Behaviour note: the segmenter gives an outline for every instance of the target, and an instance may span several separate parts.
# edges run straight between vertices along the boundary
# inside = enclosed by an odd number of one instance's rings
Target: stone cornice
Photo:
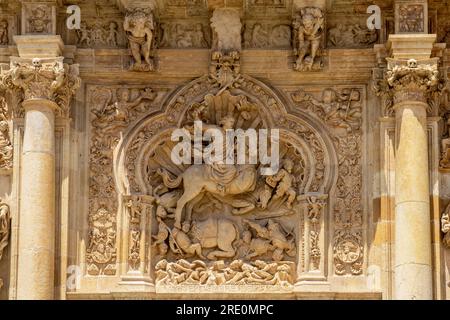
[[[10,90],[16,95],[18,91],[23,96],[23,100],[45,99],[54,102],[59,107],[56,111],[58,116],[67,117],[69,113],[70,100],[80,85],[81,81],[78,75],[78,65],[69,65],[63,63],[63,57],[40,59],[25,59],[12,56],[10,70],[2,70],[0,77],[0,85],[1,89]],[[16,115],[22,112],[15,112]]]

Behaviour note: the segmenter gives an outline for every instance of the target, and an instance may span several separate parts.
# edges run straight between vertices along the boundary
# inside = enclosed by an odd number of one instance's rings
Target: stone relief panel
[[[395,22],[398,23],[398,31],[401,33],[423,33],[425,30],[425,8],[423,4],[399,4],[397,9],[397,13],[398,21]]]
[[[2,261],[3,255],[5,249],[8,245],[9,243],[10,229],[10,210],[9,205],[7,205],[0,197],[0,262]],[[4,284],[2,279],[0,277],[0,290],[1,290]]]
[[[443,239],[443,243],[446,248],[450,248],[450,204],[447,206],[442,214],[441,221],[441,228],[442,232],[444,235]]]
[[[175,17],[173,16],[182,17],[196,17],[200,16],[204,17],[208,16],[208,8],[206,0],[168,0],[164,1],[164,5],[162,8],[161,16],[166,17]]]
[[[211,43],[211,32],[208,24],[196,21],[167,21],[160,24],[160,40],[158,48],[178,48],[182,49],[187,48],[209,48]]]
[[[121,47],[125,46],[124,33],[122,26],[115,21],[110,21],[106,22],[92,21],[82,21],[80,24],[80,29],[76,31],[77,38],[76,43],[78,47],[94,48],[109,47],[115,48],[116,47]]]
[[[119,142],[121,133],[132,121],[152,107],[152,103],[157,98],[157,94],[150,88],[126,88],[95,86],[89,88],[88,98],[91,106],[90,114],[91,134],[89,188],[89,242],[87,252],[87,274],[92,275],[114,275],[116,271],[117,248],[116,244],[118,197],[113,176],[113,151]]]
[[[293,24],[294,29],[293,36],[294,55],[296,60],[294,64],[294,70],[299,71],[317,71],[322,70],[324,66],[323,55],[323,41],[325,30],[325,18],[321,9],[314,7],[305,7],[295,14]]]
[[[328,197],[324,193],[331,185],[330,153],[320,135],[306,123],[287,115],[278,99],[270,90],[251,78],[229,69],[230,63],[222,61],[212,68],[211,76],[199,78],[184,88],[169,101],[164,113],[149,116],[132,132],[119,157],[125,170],[122,193],[138,196],[154,197],[150,222],[152,234],[148,244],[140,242],[140,247],[151,247],[149,259],[157,292],[222,292],[238,287],[247,292],[291,290],[300,273],[309,272],[324,273],[327,251],[323,238],[325,210]],[[275,175],[262,176],[258,170],[263,164],[232,165],[210,164],[178,165],[172,162],[171,153],[176,143],[169,138],[174,128],[183,128],[190,132],[195,121],[200,121],[207,127],[224,131],[228,129],[256,129],[280,127],[281,168]],[[129,253],[139,246],[131,241],[128,246]],[[221,73],[227,73],[230,81],[222,81]],[[304,217],[308,218],[308,234],[304,229]],[[305,238],[309,245],[302,245]]]
[[[363,231],[364,221],[363,216],[364,206],[362,200],[363,194],[362,188],[363,184],[362,167],[362,146],[363,142],[362,131],[362,115],[364,96],[364,89],[347,87],[338,89],[334,88],[326,88],[321,92],[308,93],[301,89],[291,93],[292,100],[299,108],[319,118],[331,131],[333,135],[333,142],[337,151],[338,161],[338,178],[335,192],[333,196],[334,202],[331,211],[333,212],[334,238],[333,250],[335,275],[342,275],[347,274],[358,275],[362,273],[364,254],[364,246]]]
[[[56,34],[56,7],[50,4],[44,3],[26,2],[22,2],[22,34]]]
[[[292,34],[290,23],[283,24],[278,22],[260,21],[246,21],[243,39],[244,37],[244,47],[247,49],[269,49],[267,48],[282,49],[291,48]]]
[[[10,112],[9,112],[5,97],[0,97],[0,174],[3,172],[8,172],[12,170],[13,164],[13,147],[10,138],[9,122],[8,121]]]
[[[292,0],[245,0],[245,14],[249,16],[265,16],[265,17],[273,15],[290,15],[292,10]]]
[[[366,23],[366,19],[354,19],[349,21],[348,17],[341,17],[340,21],[334,21],[338,19],[334,18],[332,20],[327,22],[328,29],[327,34],[327,46],[331,48],[371,48],[374,44],[378,42],[379,35],[377,30],[368,30]]]

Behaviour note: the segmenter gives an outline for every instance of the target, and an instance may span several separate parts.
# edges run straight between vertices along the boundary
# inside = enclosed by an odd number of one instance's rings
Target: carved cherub
[[[78,39],[78,43],[81,45],[85,44],[87,46],[91,46],[91,40],[90,35],[91,31],[88,28],[86,22],[84,22],[84,21],[80,23],[80,28],[81,29],[77,30]]]
[[[268,183],[275,188],[276,186],[276,191],[274,196],[272,198],[273,200],[282,199],[285,195],[289,196],[286,202],[288,208],[292,208],[295,199],[297,194],[293,187],[294,181],[295,183],[295,178],[292,174],[293,166],[293,161],[289,159],[285,159],[283,162],[283,166],[276,175],[267,178]]]
[[[108,31],[107,29],[107,34],[106,43],[111,46],[117,46],[117,40],[119,35],[118,30],[118,26],[116,22],[110,22],[109,27]]]
[[[312,223],[318,223],[320,218],[323,206],[323,204],[319,202],[317,197],[313,196],[307,198],[308,204],[308,220],[309,218]]]
[[[144,10],[137,9],[127,15],[124,22],[124,29],[126,32],[131,50],[135,63],[132,67],[132,70],[137,71],[150,71],[154,70],[154,65],[150,55],[154,39],[154,29],[153,14],[145,12]]]

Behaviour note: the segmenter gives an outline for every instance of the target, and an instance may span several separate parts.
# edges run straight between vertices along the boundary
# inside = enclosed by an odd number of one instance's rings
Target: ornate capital
[[[375,75],[374,84],[375,93],[383,98],[384,109],[382,113],[386,116],[392,116],[394,112],[393,106],[405,101],[416,101],[423,102],[429,105],[427,112],[434,110],[444,87],[444,82],[440,74],[438,67],[438,58],[417,61],[416,59],[405,60],[386,58],[388,63],[387,67],[383,72],[382,78]],[[378,76],[381,75],[379,71]]]
[[[70,100],[80,85],[81,81],[78,75],[78,65],[69,65],[63,63],[63,56],[56,58],[40,59],[36,58],[32,59],[11,58],[10,70],[2,71],[0,78],[0,87],[7,90],[19,90],[23,95],[23,100],[45,99],[55,102],[59,107],[57,111],[58,115],[63,116],[68,116]]]

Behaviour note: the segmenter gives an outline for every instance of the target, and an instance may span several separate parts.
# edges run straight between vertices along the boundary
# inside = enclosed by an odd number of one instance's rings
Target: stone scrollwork
[[[350,274],[354,275],[358,275],[362,274],[363,260],[362,232],[360,231],[352,231],[348,229],[337,230],[335,234],[335,239],[333,247],[333,252],[335,268],[335,273],[338,275]]]
[[[363,93],[360,88],[347,88],[337,89],[325,88],[321,94],[321,99],[317,99],[314,95],[307,93],[301,89],[291,93],[291,98],[302,110],[319,118],[332,130],[334,143],[338,159],[338,177],[334,205],[332,209],[334,213],[335,239],[337,244],[344,234],[358,235],[351,238],[358,244],[360,259],[361,263],[364,257],[362,232],[363,222],[362,185],[362,113]],[[351,268],[347,268],[345,263],[341,263],[338,258],[334,258],[336,275],[356,274]],[[317,225],[311,225],[312,230],[309,236],[310,247],[314,249],[318,238]],[[318,251],[314,250],[310,252],[311,271],[318,266],[317,261],[313,253]],[[341,248],[336,244],[334,248]],[[315,207],[320,206],[315,203]],[[308,221],[308,217],[304,219]]]
[[[298,12],[293,22],[294,30],[294,56],[296,57],[296,61],[294,65],[294,70],[299,71],[317,71],[323,69],[322,44],[322,40],[324,32],[324,14],[320,8],[312,7],[306,7],[301,9],[299,13]]]
[[[88,274],[93,275],[103,274],[108,275],[114,275],[116,271],[116,215],[118,209],[116,188],[113,177],[113,152],[120,140],[121,133],[127,126],[131,122],[150,108],[150,103],[154,101],[158,94],[149,88],[112,88],[99,86],[94,88],[90,93],[92,134],[90,150],[89,203],[89,219],[90,223],[89,244],[87,255],[88,265]]]
[[[63,58],[41,59],[37,58],[31,59],[12,58],[10,69],[2,72],[0,87],[7,89],[18,89],[22,91],[24,100],[31,99],[45,99],[53,101],[58,105],[57,114],[64,117],[68,116],[71,98],[79,87],[81,82],[79,76],[78,65],[69,65],[63,63]]]
[[[200,288],[216,292],[237,285],[245,290],[267,290],[278,291],[293,287],[296,277],[295,263],[300,250],[299,243],[303,237],[297,223],[301,212],[299,195],[324,189],[330,178],[326,162],[329,156],[323,141],[308,125],[281,118],[280,103],[270,92],[250,77],[240,74],[239,55],[237,51],[222,52],[216,50],[209,77],[199,78],[184,88],[167,104],[165,114],[149,116],[131,136],[123,155],[124,159],[126,192],[151,195],[155,200],[152,211],[151,254],[151,263],[154,267],[157,292],[175,290],[201,290],[189,286],[207,285]],[[213,128],[221,132],[231,129],[245,130],[270,128],[270,117],[278,114],[277,124],[282,126],[280,136],[280,167],[277,173],[263,177],[258,170],[263,164],[244,164],[228,165],[216,163],[191,165],[185,164],[176,165],[170,159],[175,142],[169,139],[174,128],[182,128],[192,133],[194,121],[202,121],[205,130]],[[310,198],[311,228],[316,234],[311,234],[313,265],[318,264],[317,252],[323,257],[324,243],[313,241],[320,236],[322,226],[317,226],[317,220],[325,215],[323,200],[320,196]]]
[[[0,262],[1,262],[5,248],[7,247],[9,242],[10,228],[10,219],[11,221],[10,212],[10,208],[0,197]],[[3,286],[3,281],[0,277],[0,290]]]
[[[127,12],[124,23],[124,27],[134,61],[131,67],[131,71],[137,71],[144,72],[155,71],[155,60],[152,52],[155,46],[155,25],[152,10],[147,8],[136,8]]]
[[[384,74],[382,79],[374,78],[374,90],[377,95],[383,97],[383,116],[392,116],[394,113],[393,106],[398,103],[409,100],[420,101],[429,104],[428,112],[431,113],[438,107],[440,95],[444,88],[444,83],[438,68],[438,58],[434,58],[427,60],[422,60],[418,61],[414,59],[407,60],[398,60],[387,58],[388,62],[388,67]]]
[[[13,165],[12,161],[13,159],[13,148],[11,143],[9,131],[8,114],[7,106],[6,101],[4,97],[0,97],[0,172],[5,171],[7,172],[11,170]]]

